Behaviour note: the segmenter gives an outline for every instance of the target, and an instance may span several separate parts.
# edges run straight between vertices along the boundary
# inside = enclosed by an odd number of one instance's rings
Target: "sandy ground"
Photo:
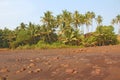
[[[0,80],[120,80],[120,45],[116,45],[118,46],[108,46],[98,47],[82,48],[77,48],[71,49],[73,48],[59,49],[54,49],[36,50],[6,50],[0,49]]]

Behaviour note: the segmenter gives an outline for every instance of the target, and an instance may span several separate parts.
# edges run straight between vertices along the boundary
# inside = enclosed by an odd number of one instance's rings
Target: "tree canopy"
[[[15,48],[23,46],[36,47],[40,46],[43,44],[47,45],[52,45],[56,43],[57,47],[59,45],[67,46],[65,45],[76,46],[97,46],[108,45],[113,44],[111,45],[117,44],[117,36],[114,32],[114,27],[110,25],[106,26],[102,25],[102,23],[103,19],[101,15],[97,15],[93,12],[91,12],[89,11],[84,14],[79,13],[79,11],[74,11],[76,12],[72,13],[66,10],[63,10],[62,13],[55,16],[53,14],[51,11],[46,11],[40,20],[41,22],[41,24],[35,24],[31,22],[28,23],[30,24],[26,24],[23,22],[14,30],[10,30],[6,28],[2,30],[1,28],[0,31],[0,48]],[[114,19],[112,20],[112,24],[120,24],[120,15],[119,15]],[[90,33],[90,28],[94,27],[93,26],[93,22],[96,21],[97,23],[97,27],[95,31],[91,31]],[[86,27],[87,29],[87,33],[84,33],[85,29],[83,28]]]

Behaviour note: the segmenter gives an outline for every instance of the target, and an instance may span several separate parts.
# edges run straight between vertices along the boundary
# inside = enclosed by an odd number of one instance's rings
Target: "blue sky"
[[[81,13],[84,13],[88,11],[92,11],[96,13],[96,15],[100,15],[104,18],[103,23],[105,25],[109,25],[111,21],[116,15],[120,14],[120,0],[0,0],[0,29],[4,29],[2,28],[6,27],[10,29],[14,29],[22,22],[27,23],[31,21],[32,22],[38,24],[40,23],[40,18],[43,14],[45,12],[48,10],[52,11],[54,14],[54,15],[58,14],[62,12],[62,10],[67,10],[73,12],[76,10],[77,10]]]

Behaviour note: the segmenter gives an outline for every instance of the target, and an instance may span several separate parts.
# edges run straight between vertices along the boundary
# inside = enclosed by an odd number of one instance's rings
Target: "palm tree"
[[[84,22],[86,26],[87,30],[87,34],[89,31],[89,26],[92,25],[91,13],[89,12],[88,11],[85,15]]]
[[[103,22],[102,16],[98,15],[96,19],[97,25],[97,26],[101,26],[102,24],[102,20]]]
[[[30,33],[31,39],[31,43],[34,44],[35,42],[35,37],[36,33],[35,35],[36,30],[35,26],[36,28],[36,26],[30,22],[29,21],[28,28],[28,32]]]
[[[20,25],[20,30],[25,30],[26,26],[27,25],[22,22]]]
[[[56,19],[56,23],[58,24],[56,24],[58,28],[61,26],[62,22],[61,15],[57,15]]]
[[[80,15],[78,11],[75,11],[73,15],[73,24],[77,30],[78,26],[80,26]]]
[[[85,16],[83,14],[79,14],[80,22],[81,30],[84,35],[84,26],[83,26],[85,23]]]
[[[70,27],[73,19],[72,20],[72,16],[71,12],[67,11],[68,10],[63,10],[62,16],[63,26],[66,27]]]
[[[94,12],[90,12],[90,16],[91,22],[92,28],[93,26],[93,19],[95,19],[95,13]]]
[[[118,24],[119,28],[118,30],[118,34],[120,34],[120,15],[117,15],[115,19],[113,19],[111,23],[114,24]]]
[[[74,30],[74,27],[72,26],[73,24],[72,25],[73,20],[72,13],[68,12],[70,11],[64,10],[61,12],[63,13],[57,16],[57,20],[58,22],[56,23],[60,24],[59,27],[60,30],[58,36],[59,36],[59,40],[63,42],[67,41],[65,40],[68,39],[69,39],[69,33],[70,35],[72,31],[70,30]],[[69,40],[68,41],[69,43]]]
[[[65,10],[64,9],[62,13],[59,17],[59,20],[61,25],[60,26],[60,33],[64,34],[65,31],[71,27],[72,19],[73,21],[71,13],[69,11]]]
[[[47,42],[51,43],[52,42],[52,38],[53,38],[51,34],[55,34],[54,33],[56,26],[56,22],[55,18],[52,14],[52,12],[48,11],[44,13],[44,17],[43,15],[41,22],[42,20],[43,25],[43,29],[46,29],[42,31],[46,31],[42,33],[46,33],[45,36],[46,34]]]
[[[111,23],[113,26],[116,22],[116,20],[114,19],[112,19]]]
[[[42,21],[44,25],[47,25],[45,26],[49,28],[47,29],[51,29],[55,27],[55,19],[53,15],[52,16],[52,12],[48,11],[44,13],[44,17],[42,17],[42,20],[40,21]],[[54,23],[54,24],[53,25],[53,23]]]

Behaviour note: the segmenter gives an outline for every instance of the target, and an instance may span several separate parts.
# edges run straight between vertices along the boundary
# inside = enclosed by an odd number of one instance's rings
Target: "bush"
[[[92,35],[84,38],[84,44],[82,44],[86,47],[92,46],[96,46],[97,40],[96,42],[96,38],[93,33]]]
[[[98,46],[107,45],[113,45],[117,44],[118,40],[117,39],[117,35],[115,35],[113,26],[98,26],[95,32],[96,39],[97,43]]]

